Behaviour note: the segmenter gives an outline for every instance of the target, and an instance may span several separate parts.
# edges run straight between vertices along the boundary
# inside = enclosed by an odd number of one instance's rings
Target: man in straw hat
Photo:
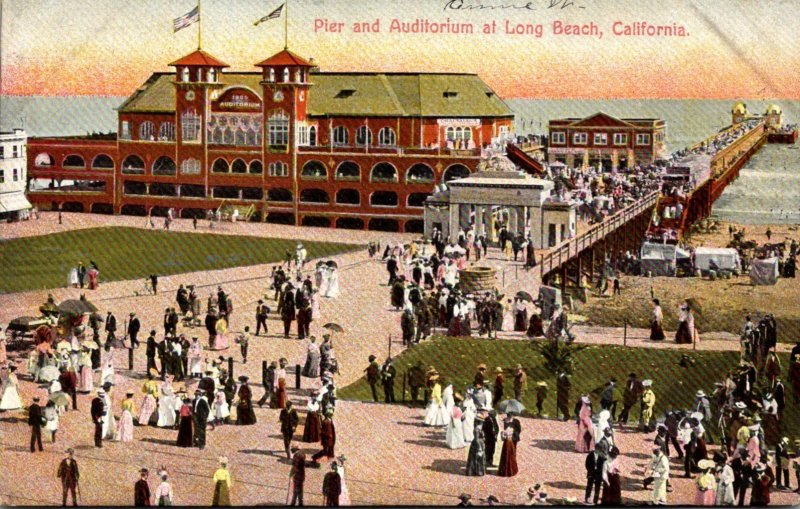
[[[521,402],[524,394],[524,392],[527,388],[527,375],[524,370],[521,364],[516,364],[516,372],[514,378],[514,391],[515,399]]]
[[[656,396],[652,389],[652,380],[646,379],[642,383],[644,390],[642,394],[642,401],[641,424],[642,427],[645,432],[649,432],[653,415],[654,408],[656,401]]]
[[[651,503],[654,505],[666,505],[667,487],[670,471],[669,459],[663,452],[660,446],[654,446],[652,450],[653,454],[651,464],[649,468],[650,476],[653,480],[653,487],[651,497]]]
[[[777,445],[775,450],[776,476],[777,480],[776,485],[778,490],[791,490],[789,474],[789,468],[791,461],[789,458],[789,439],[785,435]]]
[[[80,475],[79,474],[78,466],[73,457],[74,453],[73,448],[66,449],[66,455],[60,464],[57,473],[57,477],[61,479],[62,487],[62,506],[66,506],[68,492],[71,492],[74,507],[78,505],[77,501],[76,492],[78,485]]]
[[[195,392],[195,398],[193,404],[194,435],[193,440],[195,446],[202,450],[205,448],[206,438],[206,427],[210,410],[210,406],[206,397],[206,392],[199,388]]]
[[[484,421],[488,415],[488,410],[481,409],[476,416],[475,423],[473,440],[470,445],[467,459],[466,472],[466,476],[484,476],[486,473],[486,466],[487,460],[486,455],[485,438],[483,428]]]
[[[380,365],[377,363],[375,355],[369,355],[368,360],[369,364],[367,368],[364,368],[365,376],[370,386],[374,402],[378,402],[377,387],[380,375]]]
[[[28,423],[31,429],[30,448],[31,453],[35,453],[35,445],[38,445],[39,452],[43,452],[41,433],[41,428],[45,420],[42,408],[39,404],[40,398],[35,396],[28,410]]]
[[[102,389],[98,389],[96,397],[92,400],[91,405],[90,414],[95,427],[94,432],[94,441],[95,447],[102,448],[102,430],[104,417],[107,411],[104,401],[105,391]]]
[[[750,506],[768,506],[770,503],[770,489],[775,480],[768,468],[768,466],[763,463],[758,463],[755,467],[755,475],[753,476]]]
[[[417,363],[408,370],[408,381],[411,399],[411,407],[416,406],[420,388],[425,389],[426,380],[426,376],[422,366],[422,361],[418,359]],[[425,406],[425,400],[421,403]]]
[[[145,507],[151,505],[151,493],[148,480],[149,472],[147,468],[140,468],[140,479],[134,484],[134,507]]]

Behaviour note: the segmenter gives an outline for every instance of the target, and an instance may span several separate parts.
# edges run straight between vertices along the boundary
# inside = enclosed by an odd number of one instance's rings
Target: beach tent
[[[695,251],[695,267],[703,271],[714,270],[741,270],[741,265],[737,250],[732,248],[720,248],[698,247]]]
[[[652,273],[653,276],[672,276],[676,275],[677,260],[682,259],[689,259],[689,253],[672,244],[649,243],[645,242],[642,247],[640,253],[641,269],[642,274]]]
[[[761,260],[757,259],[752,260],[749,273],[752,284],[757,285],[775,285],[779,274],[778,269],[778,258],[776,257]]]

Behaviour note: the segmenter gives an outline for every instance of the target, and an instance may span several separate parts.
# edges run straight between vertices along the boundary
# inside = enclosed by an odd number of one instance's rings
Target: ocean
[[[524,98],[505,100],[516,115],[516,129],[518,133],[545,133],[549,119],[565,117],[584,117],[600,111],[619,117],[662,118],[667,122],[666,142],[669,150],[677,150],[692,144],[718,131],[730,123],[734,100],[546,100]],[[767,145],[741,171],[739,179],[727,188],[715,205],[712,213],[721,219],[748,224],[800,223],[800,151],[781,146]],[[96,132],[112,132],[117,130],[116,109],[126,97],[38,97],[0,96],[0,130],[4,131],[23,125],[30,136],[51,136],[78,135]],[[785,123],[800,123],[800,101],[776,100],[745,100],[749,111],[761,113],[773,102],[783,109]]]

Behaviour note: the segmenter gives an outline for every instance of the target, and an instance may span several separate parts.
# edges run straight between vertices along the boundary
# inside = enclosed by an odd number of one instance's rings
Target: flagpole
[[[289,0],[286,0],[285,3],[286,10],[285,21],[285,50],[288,50],[288,28],[289,6]]]
[[[201,6],[202,0],[198,0],[198,50],[201,50],[202,42],[202,21]]]

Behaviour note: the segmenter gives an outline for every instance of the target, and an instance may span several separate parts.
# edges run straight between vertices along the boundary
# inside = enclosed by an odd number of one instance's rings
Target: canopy
[[[645,242],[642,246],[640,254],[641,264],[641,269],[644,274],[650,273],[654,276],[674,276],[676,272],[677,259],[690,257],[687,252],[672,244],[649,243]]]
[[[763,260],[755,259],[750,263],[750,272],[749,272],[751,283],[755,285],[775,285],[779,274],[778,269],[778,257],[766,259]]]
[[[732,248],[720,248],[698,247],[695,251],[695,267],[702,270],[736,270],[741,268],[738,251]]]

